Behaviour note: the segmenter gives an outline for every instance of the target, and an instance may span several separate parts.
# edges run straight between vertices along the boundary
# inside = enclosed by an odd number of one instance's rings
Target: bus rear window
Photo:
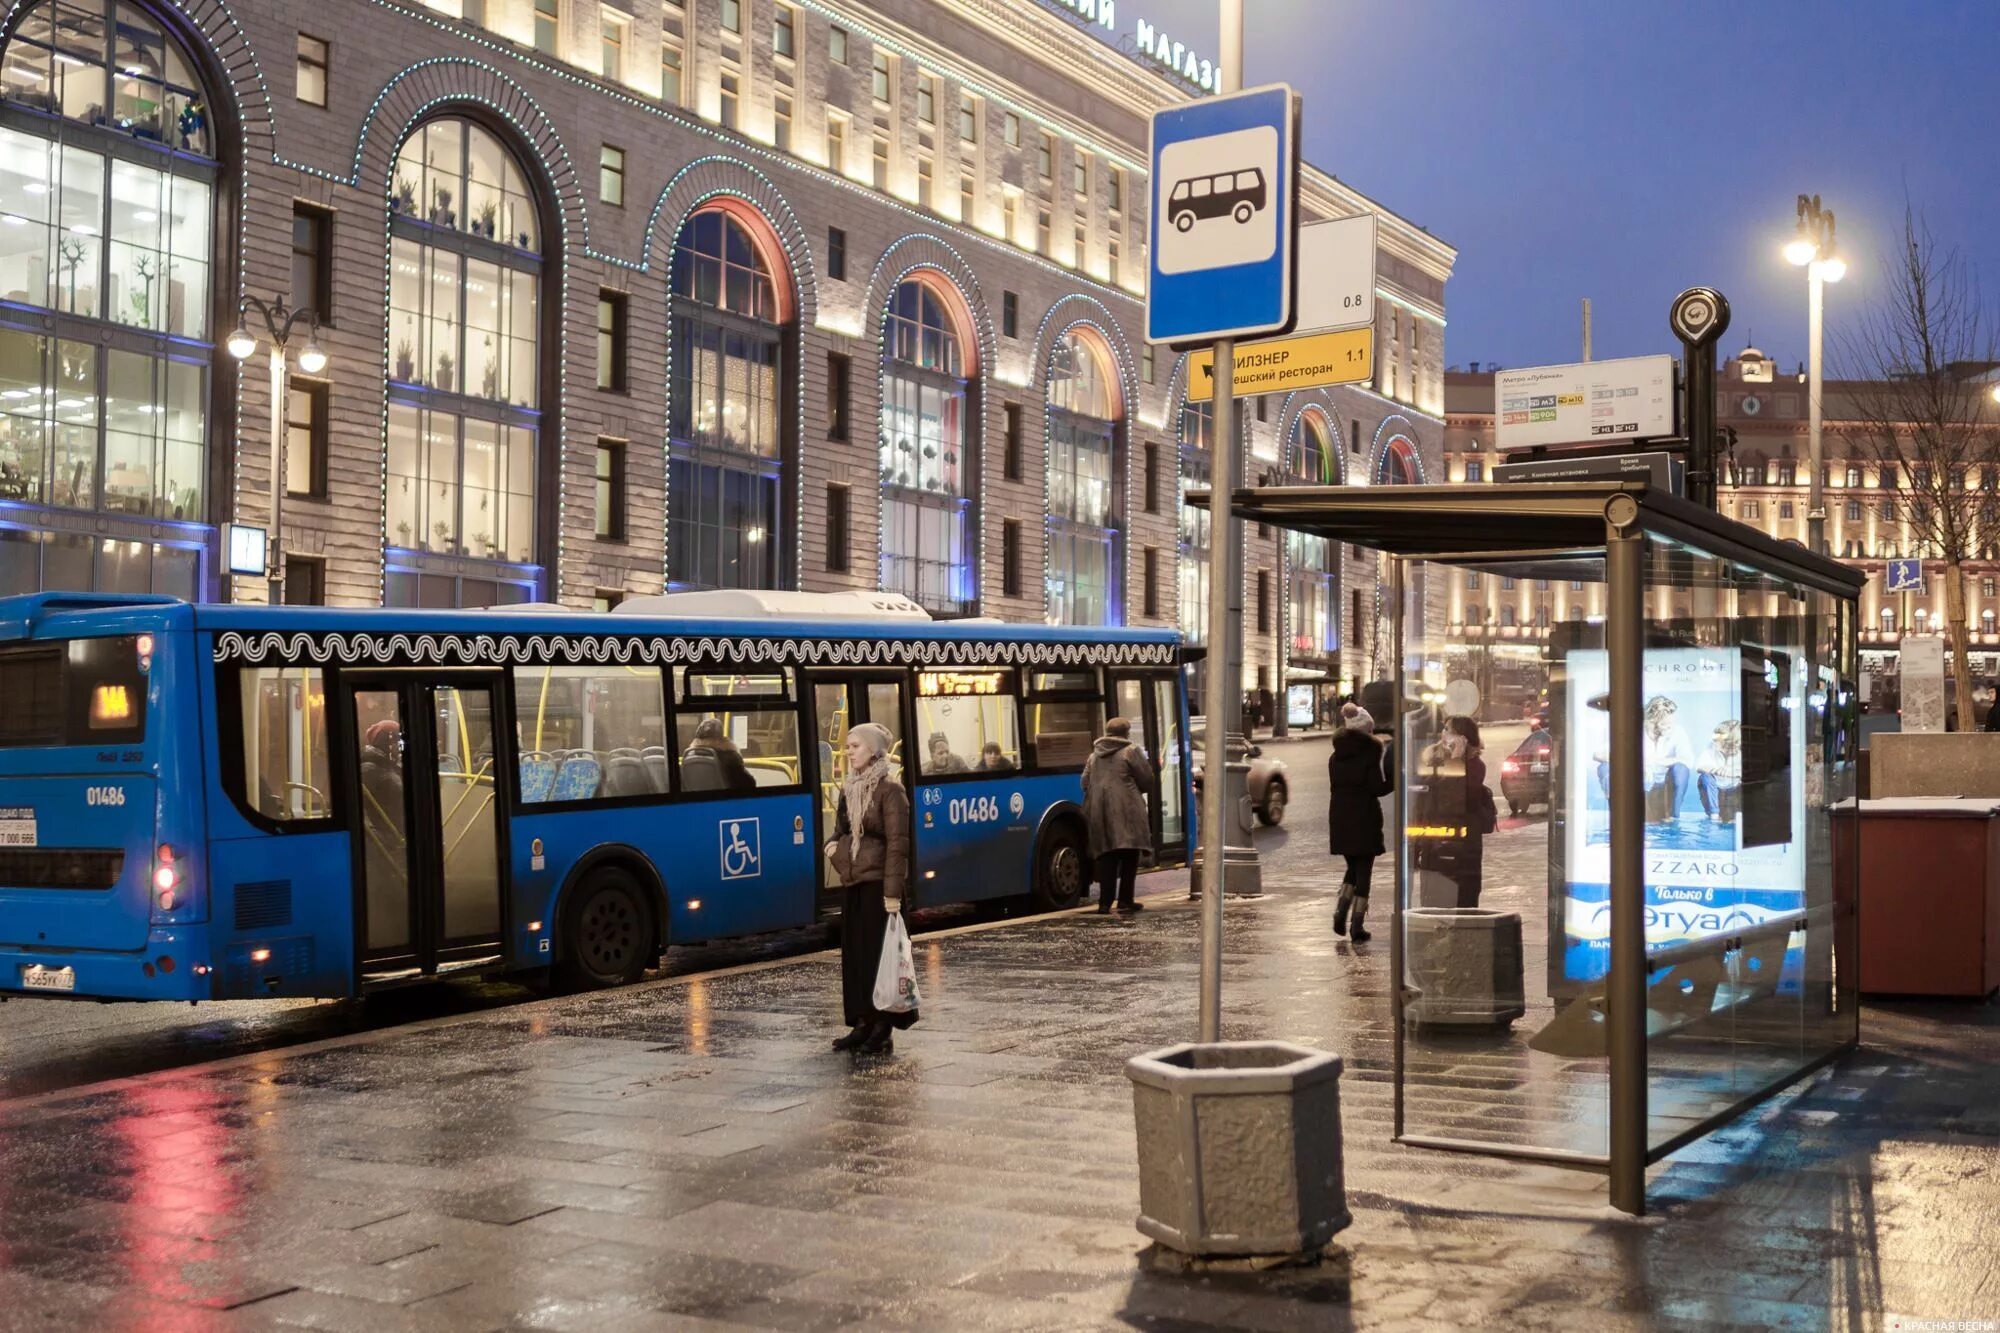
[[[145,739],[146,663],[142,663],[137,636],[88,638],[0,651],[0,748],[72,745],[131,744]]]

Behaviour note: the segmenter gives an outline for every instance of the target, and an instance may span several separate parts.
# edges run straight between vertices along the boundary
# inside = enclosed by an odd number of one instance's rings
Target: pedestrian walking
[[[1382,744],[1373,737],[1374,719],[1359,705],[1348,703],[1341,710],[1342,729],[1335,735],[1329,760],[1329,851],[1345,859],[1346,869],[1333,919],[1334,934],[1348,935],[1357,943],[1365,943],[1372,937],[1365,927],[1374,861],[1385,853],[1381,797],[1391,790],[1384,768]]]
[[[824,849],[843,885],[841,933],[843,1010],[851,1032],[831,1043],[836,1050],[855,1050],[868,1055],[893,1050],[892,1029],[906,1029],[917,1021],[918,1012],[884,1014],[875,1007],[874,996],[889,915],[902,912],[910,885],[910,800],[899,780],[891,774],[888,757],[894,737],[880,724],[862,723],[849,728],[846,739],[847,777],[842,785],[835,836]]]
[[[1153,847],[1148,801],[1158,802],[1157,774],[1143,752],[1130,741],[1131,723],[1116,716],[1106,723],[1106,734],[1095,742],[1083,775],[1087,849],[1093,860],[1100,887],[1099,914],[1111,911],[1115,886],[1118,911],[1127,913],[1141,910],[1135,899],[1137,869],[1140,853]]]

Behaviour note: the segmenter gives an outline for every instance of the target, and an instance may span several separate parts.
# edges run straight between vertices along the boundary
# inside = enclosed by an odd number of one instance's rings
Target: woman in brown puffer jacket
[[[917,1012],[882,1014],[874,1006],[873,996],[889,914],[901,912],[910,881],[911,806],[907,792],[890,770],[891,733],[879,724],[861,723],[850,728],[846,737],[847,778],[843,784],[835,837],[824,848],[844,886],[841,934],[843,1007],[851,1032],[831,1043],[836,1050],[856,1050],[866,1055],[892,1051],[891,1029],[906,1029],[917,1021]]]

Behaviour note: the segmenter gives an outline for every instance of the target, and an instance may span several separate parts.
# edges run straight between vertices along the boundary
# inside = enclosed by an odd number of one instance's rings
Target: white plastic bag
[[[881,1013],[896,1014],[916,1012],[921,1001],[916,982],[912,949],[901,912],[888,915],[873,996],[874,1007]]]

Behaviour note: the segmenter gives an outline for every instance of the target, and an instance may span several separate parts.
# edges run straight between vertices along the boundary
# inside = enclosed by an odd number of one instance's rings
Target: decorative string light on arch
[[[670,197],[685,177],[702,167],[730,167],[748,171],[769,198],[761,201],[740,185],[716,185],[695,196],[680,213],[672,232],[674,245],[690,220],[719,200],[729,200],[754,212],[782,250],[794,297],[791,323],[803,348],[803,330],[817,312],[816,272],[804,231],[786,199],[769,178],[750,164],[728,156],[712,155],[688,162],[667,181],[650,213],[646,229],[645,260],[634,267],[643,272],[652,267],[651,246]],[[671,487],[665,484],[671,470],[671,426],[673,406],[673,294],[669,289],[665,344],[668,373],[664,384],[662,430],[662,588],[671,587]],[[803,587],[805,571],[805,544],[796,531],[802,524],[806,493],[802,458],[793,458],[794,488],[791,531],[794,554],[794,587]],[[802,448],[807,428],[802,364],[799,369],[801,388],[795,395],[795,453]],[[769,205],[775,205],[779,218],[774,219]]]
[[[226,95],[238,132],[236,149],[237,192],[235,297],[239,306],[249,281],[249,197],[250,141],[260,134],[269,137],[275,161],[276,129],[273,98],[255,51],[227,0],[208,0],[198,15],[182,0],[151,0],[148,9],[176,13],[202,49],[194,55],[205,91]],[[241,431],[237,431],[230,459],[230,518],[241,517],[243,451]],[[0,32],[12,37],[22,12],[43,0],[9,0],[0,11]],[[235,376],[233,410],[236,421],[242,421],[246,376]],[[245,67],[258,94],[254,102],[246,98]]]
[[[476,106],[501,116],[519,137],[507,146],[512,152],[527,144],[529,155],[545,174],[545,183],[556,196],[556,228],[561,257],[568,255],[569,211],[563,207],[559,178],[537,149],[536,131],[479,92],[469,90],[438,95],[420,104],[401,127],[388,157],[382,228],[384,266],[383,311],[389,310],[393,277],[393,210],[387,207],[388,189],[393,188],[395,163],[408,139],[426,122],[459,107]],[[567,542],[567,470],[564,455],[567,439],[569,321],[566,317],[557,319],[557,372],[555,434],[556,492],[555,547],[547,572],[548,596],[560,601]],[[378,505],[381,517],[377,601],[386,604],[389,475],[387,456],[391,354],[385,326],[382,367],[384,389],[378,438],[381,442]],[[561,312],[568,312],[572,264],[558,260]],[[363,144],[378,107],[402,76],[397,76],[377,99],[363,123]],[[549,446],[541,430],[536,431],[537,479],[543,451]],[[566,171],[569,158],[544,116],[546,131],[556,144]],[[355,188],[359,188],[361,148],[357,146]]]
[[[1400,436],[1408,440],[1411,446],[1408,455],[1416,475],[1416,484],[1427,484],[1426,472],[1415,426],[1409,418],[1399,413],[1391,413],[1382,420],[1371,439],[1369,483],[1373,483],[1383,464],[1386,446]]]
[[[882,335],[893,303],[904,282],[917,274],[933,273],[949,284],[972,319],[978,366],[978,467],[974,505],[977,553],[971,557],[976,579],[976,604],[983,608],[985,587],[983,518],[987,479],[991,367],[997,349],[982,294],[962,256],[939,237],[924,233],[907,233],[889,245],[870,276],[869,290],[874,291],[890,258],[907,243],[929,242],[940,246],[958,261],[962,274],[947,272],[933,257],[914,260],[901,269],[882,291],[881,299],[870,307],[874,312],[874,335],[876,342],[878,456],[881,406],[887,400],[889,348]],[[880,583],[880,544],[883,524],[878,520],[877,582]],[[883,483],[877,478],[877,506],[882,506]]]
[[[770,147],[744,141],[742,137],[703,120],[683,108],[640,96],[507,42],[500,41],[429,12],[408,8],[388,0],[372,0],[373,4],[405,20],[424,24],[450,37],[527,66],[546,75],[715,142],[734,156],[711,155],[698,160],[725,160],[743,167],[770,182],[744,155],[768,161],[865,198],[877,206],[893,209],[925,227],[954,225],[831,170]],[[955,226],[956,232],[1072,283],[1081,284],[1139,306],[1144,299],[1114,285],[1097,281],[1079,269],[1070,269],[968,226]],[[637,261],[596,250],[591,244],[580,194],[576,200],[582,219],[580,249],[585,256],[609,266],[642,272],[649,271],[651,228],[647,230],[647,249]],[[286,158],[277,152],[275,122],[272,117],[272,162],[305,174],[352,187],[358,186],[362,145],[356,145],[355,170],[346,176]],[[497,67],[465,56],[431,57],[410,69],[452,62],[489,73],[505,81],[520,100],[547,120],[535,99]],[[1077,138],[1097,156],[1143,171],[1138,165],[1086,139]],[[818,10],[889,49],[898,49],[894,43],[825,10]],[[382,98],[391,90],[386,86],[364,122],[364,137]],[[1003,97],[978,89],[980,95],[1002,105],[1013,105]],[[269,105],[268,87],[259,68],[256,75]],[[1029,117],[1041,122],[1041,115],[1028,110]],[[169,0],[177,5],[186,0]]]
[[[1115,319],[1103,303],[1084,293],[1068,293],[1053,304],[1038,325],[1035,344],[1040,350],[1035,364],[1039,367],[1043,425],[1043,471],[1045,515],[1041,528],[1043,539],[1043,598],[1046,617],[1047,582],[1050,553],[1047,513],[1048,460],[1052,437],[1049,401],[1055,352],[1062,339],[1081,326],[1094,330],[1111,352],[1118,369],[1120,401],[1119,425],[1123,426],[1124,439],[1113,444],[1124,449],[1124,492],[1119,531],[1124,548],[1130,548],[1132,507],[1131,428],[1138,391],[1136,370]],[[1120,550],[1117,570],[1119,611],[1123,619],[1128,601],[1128,549]],[[1097,316],[1082,314],[1070,319],[1049,337],[1051,324],[1065,307],[1078,303],[1096,308]]]

